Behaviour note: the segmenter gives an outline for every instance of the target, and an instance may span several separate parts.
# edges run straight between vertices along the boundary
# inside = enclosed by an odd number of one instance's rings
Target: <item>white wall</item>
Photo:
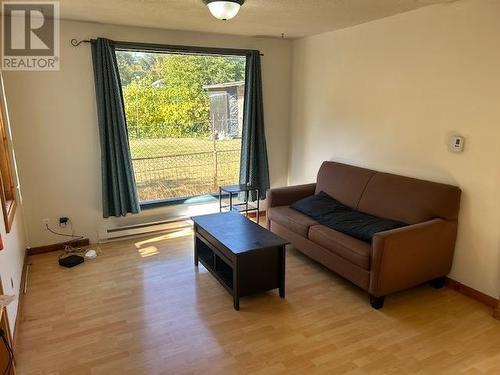
[[[289,182],[293,184],[313,181],[321,161],[332,159],[381,170],[458,185],[463,189],[457,248],[451,277],[496,298],[500,295],[500,148],[498,144],[500,137],[500,0],[463,0],[449,4],[432,6],[347,29],[315,36],[296,41],[293,49],[293,92],[290,143]],[[448,153],[446,144],[449,136],[456,132],[466,137],[466,148],[463,154]]]
[[[15,295],[17,299],[7,307],[7,310],[11,332],[14,332],[15,322],[16,322],[18,302],[21,291],[21,280],[24,260],[26,249],[25,232],[24,227],[21,196],[18,196],[18,205],[11,230],[7,235],[6,231],[5,224],[0,207],[0,233],[3,243],[3,250],[0,250],[0,277],[2,284],[4,293],[8,295]],[[12,145],[8,107],[8,103],[5,102],[3,92],[0,92],[0,98],[4,103],[5,112],[4,120],[10,145]],[[14,155],[12,154],[13,177],[17,181]],[[0,71],[0,81],[2,80],[2,75]],[[0,82],[0,91],[2,86]]]
[[[11,105],[11,115],[23,195],[25,200],[25,215],[31,246],[38,246],[61,241],[45,230],[41,220],[48,216],[55,228],[58,216],[67,216],[71,218],[76,231],[96,241],[100,231],[118,224],[163,218],[176,214],[172,209],[148,210],[137,216],[132,216],[122,219],[102,220],[101,199],[100,160],[90,45],[84,44],[77,48],[70,46],[70,38],[83,39],[105,37],[116,40],[251,49],[258,49],[265,54],[263,58],[263,77],[265,116],[270,164],[271,183],[276,186],[287,184],[287,138],[289,119],[291,60],[291,42],[285,40],[226,36],[204,33],[181,32],[63,21],[61,25],[61,70],[57,72],[4,72],[8,98]]]

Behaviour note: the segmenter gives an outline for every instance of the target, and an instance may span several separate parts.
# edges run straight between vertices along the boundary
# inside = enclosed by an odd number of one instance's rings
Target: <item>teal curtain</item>
[[[139,213],[140,209],[133,170],[129,145],[122,89],[114,47],[112,41],[102,38],[92,41],[92,51],[97,109],[101,151],[102,187],[102,194],[103,216],[106,218],[110,216],[124,216],[129,213]]]
[[[266,193],[270,186],[268,161],[264,121],[264,115],[262,85],[261,59],[259,51],[251,51],[246,60],[246,79],[242,141],[240,169],[240,184],[246,184],[259,189],[259,199],[265,199]],[[254,202],[257,198],[254,193],[251,198]]]

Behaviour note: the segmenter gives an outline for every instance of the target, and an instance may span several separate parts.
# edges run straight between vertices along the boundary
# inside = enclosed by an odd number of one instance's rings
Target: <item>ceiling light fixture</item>
[[[212,15],[217,18],[224,21],[229,20],[235,17],[238,13],[245,0],[223,0],[225,1],[217,0],[204,0],[209,9]]]

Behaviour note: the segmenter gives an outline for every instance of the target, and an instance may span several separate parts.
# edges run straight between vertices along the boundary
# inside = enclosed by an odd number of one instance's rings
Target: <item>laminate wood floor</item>
[[[379,311],[370,308],[366,294],[291,248],[287,252],[287,299],[281,300],[276,291],[241,299],[241,312],[233,310],[231,297],[202,266],[198,270],[193,266],[192,231],[187,229],[168,234],[101,245],[102,255],[70,270],[57,266],[57,252],[31,257],[30,290],[25,297],[17,345],[17,365],[19,374],[330,374],[500,374],[500,322],[492,319],[490,309],[447,288],[437,290],[424,286],[388,297],[385,308]]]

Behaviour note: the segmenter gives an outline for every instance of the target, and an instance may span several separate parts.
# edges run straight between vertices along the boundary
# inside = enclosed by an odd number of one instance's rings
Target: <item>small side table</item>
[[[236,185],[231,185],[221,186],[219,189],[219,200],[220,212],[226,211],[236,211],[244,214],[248,217],[248,212],[256,212],[256,221],[259,225],[260,216],[259,195],[259,189],[255,187],[242,184],[238,184]],[[239,193],[244,193],[244,200],[238,203],[234,203],[234,195],[241,194]],[[256,205],[250,203],[249,200],[250,194],[254,191],[257,197]],[[229,204],[223,204],[223,195],[228,193],[229,197]]]

